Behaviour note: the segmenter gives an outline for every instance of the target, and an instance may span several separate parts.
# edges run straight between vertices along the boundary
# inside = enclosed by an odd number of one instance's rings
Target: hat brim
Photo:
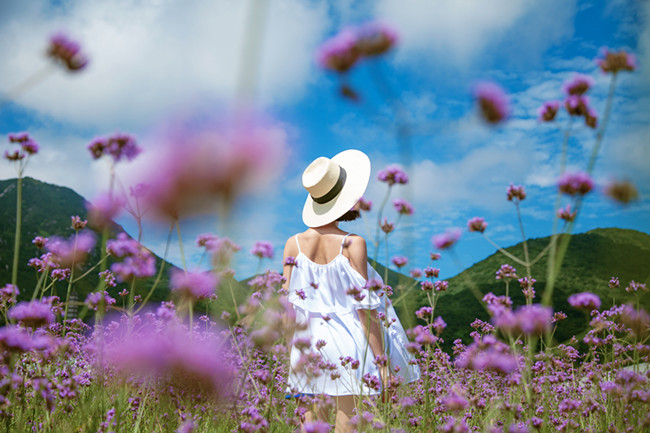
[[[309,227],[317,227],[325,225],[336,220],[350,210],[364,194],[370,178],[371,166],[368,156],[359,150],[351,149],[342,152],[334,156],[331,160],[338,164],[346,170],[346,178],[345,183],[341,191],[331,200],[323,204],[318,204],[308,194],[303,210],[302,218],[304,223]]]

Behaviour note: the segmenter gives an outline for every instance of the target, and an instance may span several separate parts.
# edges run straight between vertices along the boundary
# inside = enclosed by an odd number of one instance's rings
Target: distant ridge
[[[19,299],[30,299],[37,282],[36,270],[27,266],[28,259],[39,256],[43,253],[30,242],[37,236],[49,237],[53,236],[70,237],[74,232],[71,226],[71,216],[78,215],[83,219],[87,219],[86,200],[70,188],[46,183],[26,176],[23,181],[21,247],[19,258],[18,284],[21,292]],[[11,281],[11,274],[16,216],[16,179],[0,180],[0,287]],[[83,301],[88,293],[96,288],[98,281],[97,272],[91,272],[87,277],[74,284],[79,300]],[[166,263],[162,279],[150,299],[157,301],[167,300],[169,292],[167,287],[168,273],[173,265]],[[153,283],[154,277],[137,282],[135,293],[145,295]],[[100,258],[99,240],[87,261],[84,270],[97,263]],[[54,292],[64,299],[67,282],[57,282],[54,286]],[[128,286],[119,283],[116,288],[109,289],[109,293],[120,303],[121,299],[117,294]],[[112,230],[112,237],[123,230],[121,226],[115,224]],[[162,259],[156,256],[157,266],[159,267]],[[97,238],[102,238],[99,232]]]
[[[585,314],[569,306],[566,300],[571,294],[586,291],[593,292],[601,297],[603,308],[609,308],[614,303],[639,302],[646,310],[650,310],[650,292],[628,293],[623,289],[632,281],[650,284],[650,235],[635,230],[614,228],[600,228],[580,234],[571,235],[571,240],[554,290],[552,303],[555,311],[563,311],[569,318],[559,324],[555,336],[561,342],[584,331],[587,325]],[[449,326],[442,335],[446,348],[450,348],[454,339],[460,338],[469,342],[469,333],[473,330],[469,325],[476,317],[489,322],[489,317],[482,306],[469,289],[468,281],[472,281],[482,295],[491,292],[497,295],[505,295],[505,283],[495,279],[496,272],[502,264],[507,263],[515,267],[520,278],[525,276],[525,268],[513,262],[499,251],[473,265],[449,280],[449,290],[441,295],[434,314],[443,318]],[[413,314],[420,307],[428,304],[425,292],[410,277],[390,271],[388,281],[392,286],[414,287],[396,307],[403,322],[412,326],[418,323]],[[531,274],[537,281],[534,286],[537,295],[534,302],[540,302],[545,289],[547,255],[532,267]],[[550,242],[550,237],[528,239],[527,243],[531,257],[535,257]],[[516,306],[523,305],[525,301],[519,284],[516,280],[510,282],[509,294]],[[517,257],[523,258],[523,244],[520,243],[504,249]],[[613,275],[619,278],[621,287],[611,290],[607,284]]]

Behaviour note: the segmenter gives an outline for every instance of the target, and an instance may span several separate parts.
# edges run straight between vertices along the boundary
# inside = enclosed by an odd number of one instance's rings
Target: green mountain
[[[69,188],[48,184],[28,177],[23,179],[21,245],[19,257],[18,285],[21,292],[19,300],[30,299],[38,279],[37,271],[27,265],[30,258],[39,257],[43,252],[32,245],[32,240],[37,236],[49,237],[56,236],[67,238],[74,234],[71,224],[71,216],[77,215],[83,219],[87,218],[86,202],[83,197]],[[16,179],[0,180],[0,288],[11,281],[16,217]],[[83,301],[88,293],[96,289],[98,282],[98,272],[94,271],[74,285],[73,290],[79,300]],[[168,285],[168,271],[173,265],[165,262],[165,272],[150,299],[156,301],[166,300],[169,294]],[[79,276],[100,261],[100,245],[101,233],[96,233],[98,241],[94,249],[90,254],[83,269],[74,272]],[[152,287],[155,277],[136,282],[135,293],[144,297]],[[67,289],[67,282],[55,282],[52,291],[64,301]],[[120,303],[119,292],[126,288],[131,289],[124,282],[108,291]],[[121,227],[115,224],[110,233],[111,238],[123,231]],[[157,270],[163,260],[156,257]]]
[[[586,331],[588,321],[583,312],[574,309],[568,305],[567,299],[571,294],[587,291],[597,294],[601,298],[604,309],[613,305],[630,302],[639,304],[650,311],[650,293],[645,291],[629,294],[624,290],[631,280],[644,283],[650,282],[650,235],[633,230],[610,228],[601,228],[584,233],[572,235],[567,252],[554,288],[552,303],[554,310],[566,313],[567,319],[559,323],[555,336],[560,342]],[[460,338],[467,342],[471,331],[470,323],[476,318],[489,322],[489,315],[470,289],[472,285],[482,296],[489,292],[503,296],[506,291],[506,283],[496,279],[496,271],[505,263],[515,266],[519,277],[525,276],[526,270],[512,261],[499,251],[468,268],[449,280],[449,290],[440,295],[434,314],[443,318],[448,325],[442,336],[445,340],[445,347],[450,348],[455,339]],[[394,287],[403,286],[402,292],[398,288],[393,296],[399,316],[405,326],[414,326],[418,321],[412,313],[422,306],[429,305],[429,301],[417,282],[404,275],[389,271],[388,283]],[[536,293],[535,302],[540,302],[546,285],[547,254],[532,267],[530,275],[537,280],[534,286]],[[550,237],[531,239],[527,241],[530,257],[536,257],[549,243]],[[509,283],[509,294],[515,306],[526,304],[518,282],[514,280]],[[504,249],[516,257],[524,258],[523,243]],[[607,284],[613,275],[619,278],[621,287],[611,290]],[[383,267],[377,264],[378,272],[383,275]]]

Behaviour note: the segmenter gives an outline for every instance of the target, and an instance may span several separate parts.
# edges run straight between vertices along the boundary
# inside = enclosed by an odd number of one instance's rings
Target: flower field
[[[554,231],[541,251],[529,251],[523,223],[527,192],[524,185],[504,185],[504,200],[512,203],[522,235],[522,255],[495,246],[503,255],[503,265],[494,270],[496,283],[505,284],[505,294],[481,291],[473,281],[464,282],[490,319],[465,318],[472,331],[463,339],[449,340],[440,308],[454,289],[435,266],[441,255],[452,256],[461,236],[484,236],[488,242],[488,222],[480,216],[467,221],[467,233],[454,228],[431,238],[430,267],[409,270],[423,303],[402,315],[410,314],[407,346],[422,374],[416,382],[403,383],[384,355],[371,359],[324,359],[319,352],[329,341],[291,341],[298,327],[282,276],[273,270],[273,245],[258,241],[249,253],[259,260],[261,271],[247,281],[247,298],[233,292],[231,262],[242,248],[226,232],[201,234],[194,242],[204,251],[204,267],[198,270],[184,262],[180,220],[215,210],[225,220],[239,199],[274,177],[285,150],[283,133],[270,118],[239,113],[223,119],[189,114],[160,128],[158,163],[125,193],[115,167],[137,158],[142,152],[135,137],[121,133],[95,139],[87,145],[88,158],[106,161],[111,171],[106,193],[87,205],[87,215],[71,215],[71,236],[39,236],[29,240],[40,253],[25,263],[20,262],[23,182],[29,161],[38,157],[40,146],[29,132],[9,134],[5,160],[16,167],[16,212],[11,281],[0,281],[0,425],[5,432],[334,432],[335,396],[297,396],[287,386],[290,346],[301,349],[300,368],[309,377],[332,377],[341,369],[358,369],[361,362],[373,362],[392,371],[385,385],[375,376],[364,377],[365,385],[381,394],[359,397],[348,432],[641,432],[650,430],[650,314],[644,309],[646,282],[610,280],[609,287],[619,301],[609,306],[592,292],[574,293],[565,301],[585,318],[586,331],[560,342],[556,337],[567,316],[552,305],[553,291],[562,277],[561,269],[584,198],[595,191],[594,166],[608,123],[619,75],[636,71],[636,58],[626,51],[604,50],[596,62],[611,83],[604,113],[597,113],[587,95],[595,84],[593,78],[578,73],[564,84],[564,101],[547,101],[538,111],[540,126],[556,125],[562,130],[564,154],[555,187]],[[354,102],[360,97],[344,75],[368,59],[381,57],[398,45],[397,31],[383,23],[371,23],[344,30],[323,43],[316,57],[320,66],[334,75],[341,97]],[[367,240],[370,253],[386,255],[385,265],[405,274],[410,257],[390,254],[390,240],[416,209],[408,200],[392,197],[395,185],[410,184],[406,168],[389,164],[373,180],[386,194],[378,206],[363,198],[358,204],[375,237]],[[141,241],[142,227],[150,218],[168,223],[170,236],[177,232],[183,267],[167,269]],[[505,91],[494,82],[477,83],[473,95],[477,112],[487,128],[507,123],[511,107]],[[81,46],[60,33],[49,42],[48,59],[71,74],[81,74],[89,62]],[[569,171],[565,165],[569,135],[578,127],[594,132],[590,155],[581,171]],[[363,300],[362,289],[376,291],[386,304],[402,305],[404,293],[389,285],[387,267],[382,280],[369,279],[365,287],[351,287],[347,294]],[[603,189],[606,195],[624,205],[636,199],[639,193],[629,181],[613,181]],[[136,238],[116,229],[113,219],[124,208],[133,216],[140,231]],[[37,279],[33,288],[19,280],[19,271],[29,267]],[[79,290],[82,281],[93,278],[99,282],[90,291]],[[318,421],[304,420],[306,407],[322,415]],[[543,276],[531,272],[542,257],[547,265]],[[151,298],[161,289],[170,295],[161,302]],[[390,222],[385,211],[392,206],[398,218]],[[566,128],[557,124],[558,115],[568,119]],[[284,265],[296,266],[295,257],[286,257]],[[544,281],[543,290],[536,291],[536,279]],[[390,328],[392,321],[383,316],[383,327]],[[405,147],[406,136],[398,135],[398,142]]]

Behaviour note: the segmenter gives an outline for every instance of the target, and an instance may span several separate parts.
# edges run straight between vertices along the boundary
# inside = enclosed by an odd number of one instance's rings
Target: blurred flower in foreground
[[[573,307],[579,309],[591,310],[595,309],[599,309],[601,305],[601,301],[599,297],[593,293],[587,292],[580,293],[574,294],[568,297],[567,302]]]
[[[135,278],[146,278],[154,275],[156,270],[156,263],[153,254],[136,240],[129,238],[127,234],[122,232],[118,234],[116,239],[108,241],[106,249],[108,254],[115,258],[122,258],[123,262],[116,262],[111,265],[111,271],[118,276],[120,281],[131,281]]]
[[[394,184],[408,184],[408,176],[405,172],[395,165],[391,165],[382,170],[378,174],[378,179],[383,182],[386,182],[390,187]]]
[[[35,329],[51,324],[55,318],[51,310],[51,306],[48,302],[35,301],[27,302],[20,302],[9,310],[8,315],[9,318],[22,324],[23,326]]]
[[[369,212],[372,208],[372,202],[373,201],[367,200],[362,197],[357,203],[357,205],[360,211],[364,211]]]
[[[81,46],[76,42],[70,39],[64,33],[59,33],[51,37],[47,51],[47,55],[64,66],[68,71],[73,72],[81,70],[87,66],[88,60],[85,55],[81,52]]]
[[[634,71],[637,66],[636,57],[634,54],[630,54],[623,50],[616,52],[611,51],[607,48],[603,48],[602,51],[604,58],[595,60],[604,73],[611,73],[615,74],[621,71]]]
[[[123,159],[131,161],[140,154],[142,150],[137,144],[134,137],[127,134],[118,133],[106,138],[96,138],[88,145],[88,149],[93,157],[93,159],[98,159],[105,155],[110,155],[116,163]]]
[[[93,233],[88,231],[82,231],[68,239],[64,239],[59,237],[52,237],[46,245],[46,250],[52,254],[52,260],[62,267],[68,268],[73,265],[80,266],[84,262],[87,255],[95,245],[95,237]]]
[[[493,320],[494,326],[508,334],[517,335],[537,335],[546,332],[550,329],[553,317],[553,312],[552,308],[538,304],[523,305],[513,312],[511,310],[505,309],[494,316]]]
[[[627,181],[613,181],[604,187],[604,193],[612,199],[618,202],[623,204],[627,204],[638,199],[638,192],[635,186],[631,182]]]
[[[485,82],[476,84],[473,92],[479,106],[483,118],[487,123],[496,124],[505,120],[508,116],[510,111],[508,98],[502,87],[490,82]]]
[[[342,73],[347,71],[357,62],[360,54],[357,49],[356,44],[356,35],[353,29],[347,27],[334,36],[323,43],[319,49],[317,55],[317,61],[321,67],[334,71]]]
[[[461,235],[461,230],[457,228],[449,229],[444,233],[432,236],[432,242],[434,246],[438,249],[447,249],[452,247],[459,239]]]
[[[587,173],[581,172],[576,172],[572,173],[566,173],[561,176],[558,181],[558,187],[561,192],[570,195],[582,195],[586,194],[592,190],[594,185],[592,179]]]
[[[358,27],[357,32],[357,36],[356,47],[359,53],[364,56],[374,56],[382,54],[391,49],[396,43],[398,39],[398,35],[394,28],[385,23],[379,21],[366,23]]]
[[[88,211],[88,220],[90,225],[93,229],[100,230],[107,229],[114,225],[114,220],[119,214],[122,208],[123,201],[115,196],[111,197],[108,193],[103,193],[98,196],[90,203],[86,203],[86,207]]]
[[[270,242],[262,241],[257,241],[251,250],[251,254],[261,259],[266,258],[272,259],[274,254],[274,250],[273,246]]]
[[[157,151],[144,180],[151,188],[143,200],[157,215],[176,218],[216,211],[216,202],[220,199],[227,208],[239,196],[252,190],[259,190],[270,184],[270,180],[282,170],[286,156],[286,132],[278,126],[257,118],[224,119],[218,121],[212,117],[207,119],[180,118],[175,120],[169,128],[165,127],[157,141]]]
[[[128,332],[125,327],[107,328],[112,330],[107,337],[106,354],[107,361],[116,367],[119,374],[128,378],[152,379],[146,382],[154,385],[162,392],[187,392],[195,398],[218,400],[226,396],[231,388],[231,381],[235,377],[233,369],[223,356],[223,342],[215,335],[210,333],[192,334],[180,327],[170,325],[158,329],[151,325],[142,326],[135,332]]]
[[[182,270],[174,269],[171,271],[170,284],[171,291],[180,295],[182,298],[194,301],[207,298],[214,294],[219,281],[217,276],[211,272],[187,272]]]

